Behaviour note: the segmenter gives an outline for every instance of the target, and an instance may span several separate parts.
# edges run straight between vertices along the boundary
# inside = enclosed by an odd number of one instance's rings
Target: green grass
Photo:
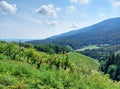
[[[67,69],[67,70],[52,68],[48,68],[45,66],[41,66],[41,68],[40,69],[36,69],[35,66],[24,62],[15,61],[4,59],[6,60],[0,60],[0,89],[120,89],[120,84],[119,82],[115,82],[115,84],[110,78],[109,80],[109,76],[97,71],[99,64],[96,60],[93,59],[77,53],[73,52],[74,53],[69,53],[69,60],[72,64],[71,65],[73,70],[71,70]]]
[[[90,50],[95,49],[101,48],[96,45],[89,45],[91,46],[87,46],[77,50],[78,51],[84,51],[88,49]]]
[[[69,54],[70,61],[74,63],[79,66],[86,66],[86,65],[92,68],[93,69],[97,70],[99,66],[99,65],[98,61],[94,59],[87,56],[85,56],[81,54],[74,52]]]

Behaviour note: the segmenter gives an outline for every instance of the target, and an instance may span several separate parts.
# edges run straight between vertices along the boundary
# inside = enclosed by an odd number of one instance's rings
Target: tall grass
[[[97,71],[97,69],[99,65],[95,60],[77,53],[70,53],[69,56],[72,68],[70,71],[69,67],[67,70],[61,69],[63,68],[57,69],[56,67],[48,68],[48,66],[44,65],[39,69],[35,69],[37,68],[35,66],[24,62],[9,60],[0,60],[0,89],[120,89],[120,83],[118,82],[114,83],[111,79],[110,80],[108,75],[104,75],[104,74]]]

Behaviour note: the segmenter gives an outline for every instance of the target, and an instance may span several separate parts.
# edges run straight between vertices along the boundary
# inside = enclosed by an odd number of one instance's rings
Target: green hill
[[[1,44],[0,42],[0,89],[120,89],[120,83],[118,82],[112,82],[114,81],[109,78],[109,75],[104,75],[103,73],[99,72],[98,71],[99,63],[95,60],[86,56],[80,54],[75,52],[60,54],[52,54],[50,55],[46,53],[37,51],[33,48],[28,48],[20,47],[18,44],[14,43],[6,43],[2,42]],[[17,48],[17,50],[14,49]]]
[[[112,19],[108,19],[96,24],[80,29],[71,31],[66,33],[63,33],[63,34],[51,37],[48,38],[43,40],[36,40],[30,41],[27,43],[38,44],[52,43],[66,46],[68,45],[72,47],[74,49],[80,49],[82,47],[91,45],[102,44],[120,44],[120,27],[119,22],[120,24],[120,18],[110,18]]]

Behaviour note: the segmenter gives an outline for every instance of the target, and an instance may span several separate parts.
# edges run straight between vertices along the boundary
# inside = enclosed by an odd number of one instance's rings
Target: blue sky
[[[19,39],[43,39],[50,36],[56,35],[73,30],[85,27],[96,23],[109,18],[119,17],[120,15],[120,0],[0,0],[0,39],[16,38]]]

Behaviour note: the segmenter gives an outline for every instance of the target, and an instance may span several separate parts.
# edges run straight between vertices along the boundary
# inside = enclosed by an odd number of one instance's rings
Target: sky
[[[118,17],[120,16],[120,0],[0,0],[0,39],[44,39],[51,36],[60,34],[85,27],[102,21],[106,19]]]

